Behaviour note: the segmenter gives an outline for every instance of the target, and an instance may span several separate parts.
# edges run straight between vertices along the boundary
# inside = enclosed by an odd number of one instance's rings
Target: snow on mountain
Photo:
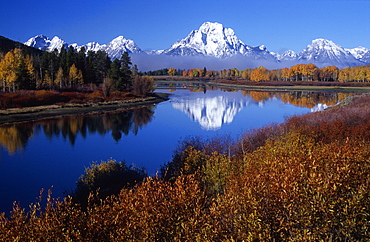
[[[31,38],[26,42],[24,44],[41,50],[46,51],[53,52],[56,48],[59,52],[61,50],[62,46],[68,47],[67,43],[61,39],[57,36],[54,36],[51,40],[47,37],[43,35],[38,35],[36,36]]]
[[[27,42],[23,43],[28,46],[29,46],[42,50],[46,50],[47,46],[48,46],[47,42],[50,41],[46,36],[42,35],[37,35],[37,36],[30,38]]]
[[[244,44],[235,34],[234,30],[230,28],[225,28],[221,23],[204,22],[199,29],[193,31],[185,38],[176,42],[168,49],[162,52],[164,54],[178,56],[195,56],[199,55],[204,56],[210,56],[220,58],[230,57],[239,54],[250,57],[253,59],[270,59],[274,57],[267,50],[265,46],[253,47]]]
[[[352,49],[346,49],[327,39],[316,39],[298,54],[291,50],[289,50],[281,54],[271,52],[263,45],[255,47],[244,44],[235,34],[234,30],[230,28],[225,28],[222,24],[215,22],[206,22],[201,25],[199,29],[193,31],[185,38],[174,43],[169,49],[163,50],[154,50],[145,52],[146,54],[160,57],[161,55],[172,56],[193,56],[214,57],[221,60],[228,57],[239,56],[243,58],[244,63],[250,63],[250,65],[260,65],[273,66],[279,63],[287,65],[293,65],[297,63],[312,63],[320,67],[322,66],[335,65],[341,68],[343,67],[370,64],[370,50],[363,47],[359,47]],[[119,36],[107,44],[102,45],[96,42],[91,42],[81,46],[76,43],[69,45],[64,41],[56,36],[50,40],[45,35],[38,35],[29,39],[25,44],[41,50],[52,51],[57,48],[59,52],[63,45],[67,48],[70,46],[79,50],[84,45],[86,51],[95,51],[102,50],[107,52],[108,56],[113,59],[118,58],[126,51],[130,53],[144,53],[132,40]],[[243,60],[238,57],[241,62]]]
[[[124,52],[133,53],[141,53],[142,51],[134,42],[133,40],[127,39],[122,36],[118,36],[118,37],[114,39],[109,43],[108,43],[104,49],[107,52],[108,56],[114,59],[120,58],[121,56]]]
[[[141,53],[142,51],[133,41],[129,39],[125,39],[123,36],[119,36],[111,41],[110,43],[102,45],[96,42],[91,42],[86,44],[81,46],[75,43],[69,45],[63,40],[56,36],[51,40],[43,35],[39,35],[31,38],[23,44],[30,46],[43,50],[50,52],[57,48],[59,52],[64,44],[65,48],[73,47],[79,51],[82,46],[85,47],[86,51],[92,51],[97,52],[95,51],[101,50],[106,51],[109,57],[113,59],[120,58],[122,54],[126,51],[130,53]]]
[[[358,60],[360,60],[364,63],[366,64],[370,64],[370,50],[363,54],[362,57]]]
[[[351,49],[345,49],[349,52],[357,59],[365,63],[370,63],[370,49],[364,48],[366,47],[359,46],[359,47]]]
[[[245,45],[242,41],[238,39],[234,32],[231,28],[224,28],[222,24],[218,23],[205,22],[201,25],[199,29],[193,31],[185,38],[176,42],[168,49],[164,51],[164,54],[175,55],[183,55],[187,56],[196,55],[212,56],[220,58],[229,57],[237,53],[241,53],[245,52]]]
[[[339,67],[354,66],[362,63],[354,57],[349,51],[329,40],[325,39],[316,39],[312,41],[311,45],[308,45],[299,55],[298,60],[309,63],[313,63],[320,66],[335,65]]]
[[[297,60],[298,56],[298,54],[297,54],[293,51],[292,50],[288,50],[281,54],[277,53],[275,53],[271,52],[272,55],[276,57],[275,58],[279,61],[288,61]]]
[[[158,55],[163,54],[164,50],[149,50],[144,52],[147,54],[150,55]]]

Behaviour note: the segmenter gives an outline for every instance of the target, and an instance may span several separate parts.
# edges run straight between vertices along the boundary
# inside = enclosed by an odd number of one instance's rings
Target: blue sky
[[[370,49],[370,0],[364,0],[268,0],[252,0],[248,1],[228,0],[191,0],[187,1],[165,0],[107,0],[103,1],[91,0],[60,0],[16,1],[1,0],[0,15],[0,35],[22,42],[38,34],[43,34],[51,38],[56,35],[60,37],[68,43],[84,44],[94,41],[104,44],[121,35],[133,40],[141,48],[145,50],[154,49],[167,49],[176,41],[185,37],[193,30],[198,29],[203,22],[208,21],[221,23],[226,27],[233,28],[236,34],[245,44],[256,46],[264,44],[271,51],[279,52],[289,49],[299,52],[317,38],[326,38],[346,48],[353,48],[361,45]]]

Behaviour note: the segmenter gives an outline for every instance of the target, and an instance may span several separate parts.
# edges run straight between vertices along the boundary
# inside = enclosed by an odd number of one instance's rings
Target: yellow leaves
[[[354,81],[359,82],[370,81],[370,67],[368,66],[358,66],[354,67],[349,67],[339,70],[339,73],[338,78],[340,82],[349,82]]]
[[[258,68],[253,69],[252,74],[251,72],[250,78],[251,80],[259,82],[260,81],[267,81],[269,80],[269,76],[268,71],[267,69],[261,66]]]
[[[5,54],[4,58],[0,61],[0,79],[4,81],[5,82],[3,88],[7,87],[11,87],[14,83],[17,77],[16,74],[18,66],[19,68],[21,57],[21,50],[19,49],[13,49],[15,50],[9,52]]]
[[[176,70],[172,67],[168,70],[168,74],[171,76],[174,76],[176,74]]]
[[[70,68],[69,71],[69,85],[70,87],[78,85],[83,84],[83,78],[82,71],[77,69],[74,63]]]
[[[24,71],[28,74],[31,79],[35,79],[35,71],[33,66],[33,62],[30,56],[23,55],[21,50],[16,48],[14,50],[7,52],[3,58],[0,58],[0,86],[1,84],[4,92],[6,89],[10,90],[15,91],[21,83],[15,83],[22,75],[18,72]],[[26,85],[26,83],[22,83]]]

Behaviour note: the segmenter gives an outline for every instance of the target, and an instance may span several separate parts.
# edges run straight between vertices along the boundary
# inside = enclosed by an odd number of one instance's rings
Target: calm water
[[[163,164],[171,160],[173,150],[181,139],[194,135],[209,137],[228,134],[236,139],[245,130],[261,127],[271,123],[282,122],[287,116],[298,115],[322,109],[327,105],[332,105],[348,94],[295,92],[289,93],[256,92],[212,90],[194,88],[190,91],[186,89],[158,90],[162,92],[170,92],[172,95],[170,100],[150,107],[132,110],[126,112],[108,113],[97,115],[79,115],[15,125],[0,126],[0,148],[1,152],[0,161],[0,211],[10,211],[13,201],[20,201],[22,207],[27,207],[29,203],[35,202],[41,188],[48,189],[53,186],[53,197],[62,197],[65,191],[73,190],[77,179],[93,161],[107,160],[111,157],[119,161],[125,160],[127,164],[134,164],[145,167],[150,175],[154,175]]]

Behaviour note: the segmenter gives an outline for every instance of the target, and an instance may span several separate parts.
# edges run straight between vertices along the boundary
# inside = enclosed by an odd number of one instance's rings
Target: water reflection
[[[231,123],[236,115],[244,108],[251,105],[258,105],[259,107],[263,107],[267,101],[277,99],[295,106],[301,107],[310,108],[312,112],[323,110],[328,107],[336,104],[345,98],[353,94],[343,93],[337,93],[329,92],[325,93],[311,92],[273,92],[251,91],[241,91],[242,95],[238,95],[237,90],[233,89],[220,89],[225,92],[213,92],[210,94],[204,96],[202,92],[206,89],[200,88],[194,89],[193,85],[190,90],[196,93],[189,96],[172,97],[171,100],[173,108],[182,111],[194,121],[199,123],[204,130],[216,130],[221,129],[222,125]]]
[[[203,129],[208,130],[216,130],[220,128],[223,124],[230,123],[233,121],[235,115],[250,103],[254,101],[250,98],[241,98],[229,97],[225,95],[220,95],[214,97],[210,96],[204,97],[198,97],[194,99],[178,98],[174,98],[171,100],[173,108],[181,111],[185,113],[194,121],[199,123]]]
[[[235,116],[244,108],[251,105],[264,106],[266,102],[276,99],[300,107],[310,108],[312,112],[322,110],[337,103],[352,94],[346,93],[338,93],[330,92],[326,93],[310,92],[272,92],[250,91],[241,91],[233,89],[222,89],[215,91],[209,91],[215,87],[197,86],[192,86],[188,95],[175,95],[171,97],[172,108],[182,111],[194,121],[199,123],[203,130],[218,130],[225,124],[233,122]],[[6,149],[11,155],[25,148],[29,140],[37,130],[43,130],[46,136],[50,139],[61,136],[64,140],[68,140],[72,146],[75,144],[77,136],[80,135],[84,138],[89,134],[97,133],[101,135],[111,132],[112,137],[115,141],[119,141],[123,135],[127,135],[130,133],[136,135],[140,128],[151,122],[154,114],[154,106],[125,111],[112,112],[95,115],[81,115],[44,120],[32,123],[28,123],[8,125],[0,127],[0,145]]]
[[[47,137],[51,140],[54,137],[63,137],[64,140],[68,140],[73,147],[74,144],[78,135],[80,135],[84,138],[86,138],[88,133],[91,134],[97,133],[104,136],[107,132],[111,132],[112,137],[115,141],[119,141],[122,137],[122,135],[128,135],[130,132],[136,135],[140,128],[151,122],[154,112],[154,106],[138,108],[129,111],[109,112],[98,115],[82,115],[72,116],[55,119],[51,119],[43,120],[32,123],[26,123],[0,126],[0,145],[7,149],[10,154],[13,154],[25,148],[29,139],[35,134],[36,130],[42,129]]]

